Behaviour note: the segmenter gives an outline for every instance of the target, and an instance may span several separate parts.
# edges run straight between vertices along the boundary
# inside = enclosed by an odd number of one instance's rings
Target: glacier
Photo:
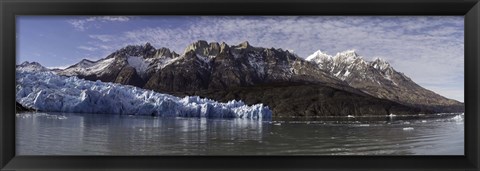
[[[108,83],[97,81],[89,81],[75,77],[69,77],[57,75],[51,72],[32,72],[17,70],[16,75],[17,82],[16,89],[16,100],[23,105],[40,111],[51,112],[110,114],[144,115],[161,116],[190,117],[231,118],[245,118],[256,119],[271,118],[272,112],[268,106],[262,104],[248,105],[241,101],[234,100],[224,103],[196,96],[187,96],[183,98],[147,90],[132,86],[113,83]]]

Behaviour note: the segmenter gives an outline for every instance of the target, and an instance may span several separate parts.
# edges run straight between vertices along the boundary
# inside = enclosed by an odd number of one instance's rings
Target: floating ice
[[[68,119],[68,117],[61,115],[55,115],[44,113],[23,113],[21,114],[16,114],[16,117],[23,118],[21,119],[36,117],[44,117],[48,119],[54,119],[61,120]]]
[[[359,124],[355,126],[359,127],[369,127],[371,125],[369,124]]]
[[[188,96],[181,98],[135,87],[111,83],[87,81],[76,77],[70,77],[60,76],[47,72],[34,72],[17,71],[17,77],[16,98],[19,103],[25,106],[42,111],[51,112],[90,113],[122,114],[164,116],[199,117],[234,118],[271,118],[271,110],[266,106],[262,104],[256,104],[249,107],[241,101],[232,100],[226,103],[220,103],[209,99],[201,98],[197,96]]]
[[[464,120],[464,116],[463,118],[464,115],[456,115],[455,117],[451,118],[452,120],[459,121],[463,121]]]

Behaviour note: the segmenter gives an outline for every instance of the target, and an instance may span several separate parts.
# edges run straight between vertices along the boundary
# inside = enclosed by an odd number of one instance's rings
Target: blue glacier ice
[[[233,100],[226,103],[222,103],[212,100],[195,96],[188,96],[181,98],[174,96],[143,89],[137,87],[97,81],[95,82],[72,77],[59,76],[51,72],[37,72],[17,71],[16,99],[20,104],[41,111],[50,112],[91,113],[116,114],[147,115],[162,116],[197,117],[232,118],[250,118],[254,119],[271,118],[272,111],[266,106],[262,104],[257,104],[249,106],[241,101]]]

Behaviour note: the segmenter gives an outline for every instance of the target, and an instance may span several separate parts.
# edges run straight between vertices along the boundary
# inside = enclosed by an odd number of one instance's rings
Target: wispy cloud
[[[99,40],[103,42],[108,42],[113,40],[114,38],[114,36],[110,35],[89,35],[90,38]]]
[[[80,46],[76,48],[89,51],[96,51],[98,48],[87,46]]]
[[[181,53],[188,44],[198,40],[225,42],[229,44],[236,44],[248,40],[253,46],[271,47],[294,50],[298,55],[305,57],[319,49],[328,53],[332,54],[349,49],[356,49],[359,54],[370,60],[376,57],[381,57],[388,61],[399,71],[404,73],[418,83],[428,88],[437,89],[440,94],[451,97],[460,97],[460,96],[451,94],[463,92],[464,65],[464,49],[463,16],[381,16],[375,17],[353,16],[324,16],[318,17],[314,16],[302,17],[287,16],[271,17],[197,17],[189,21],[186,26],[178,27],[164,27],[161,22],[156,26],[144,27],[140,29],[126,30],[118,34],[101,34],[88,36],[93,40],[84,46],[93,47],[103,47],[96,50],[109,53],[126,45],[133,44],[143,44],[148,42],[157,47],[166,47]],[[436,88],[433,84],[438,85],[455,85],[456,90],[448,90]],[[463,94],[462,95],[458,100],[463,101]],[[192,17],[185,17],[185,19],[192,19]]]
[[[96,22],[125,22],[130,20],[131,18],[132,17],[120,16],[96,16],[94,17],[84,17],[86,18],[68,20],[67,22],[73,26],[76,30],[83,31],[91,27],[91,25],[89,24]]]

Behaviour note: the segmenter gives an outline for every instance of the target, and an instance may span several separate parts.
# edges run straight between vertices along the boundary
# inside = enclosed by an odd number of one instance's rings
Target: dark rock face
[[[164,68],[160,71],[156,73],[155,72],[146,84],[144,88],[160,91],[178,92],[187,91],[206,89],[208,87],[208,83],[210,75],[208,63],[203,62],[202,60],[197,57],[193,51],[190,51],[185,54],[184,58],[178,60],[178,64],[169,65]]]
[[[172,55],[168,49],[164,48],[157,50],[152,46],[151,47],[150,43],[146,43],[145,45],[141,46],[136,46],[130,45],[115,52],[106,57],[107,58],[123,57],[134,56],[141,56],[145,58],[151,58],[156,55],[163,55],[167,54]]]
[[[283,84],[279,83],[277,84],[260,85],[248,87],[240,87],[224,90],[210,90],[198,91],[187,93],[189,95],[196,95],[211,98],[219,101],[226,102],[232,99],[240,99],[244,101],[249,105],[259,103],[263,103],[269,106],[273,111],[274,117],[305,116],[345,116],[350,115],[354,116],[369,115],[388,115],[392,113],[398,114],[429,113],[430,111],[410,107],[387,100],[378,99],[366,94],[358,94],[321,85],[307,85],[287,83]],[[179,96],[186,94],[178,93]]]
[[[130,66],[126,66],[122,68],[122,69],[116,77],[115,81],[113,82],[127,85],[131,85],[139,87],[143,87],[145,83],[145,81],[139,76],[134,68]]]
[[[145,86],[145,88],[164,92],[195,91],[209,89],[221,90],[236,87],[252,86],[260,84],[291,82],[314,83],[320,83],[334,85],[346,86],[346,84],[340,80],[327,74],[314,65],[306,61],[287,51],[276,49],[257,48],[250,46],[247,41],[237,46],[229,46],[224,43],[220,44],[216,43],[208,43],[204,41],[199,41],[188,46],[183,57],[176,62],[167,66],[157,73],[154,73]]]
[[[82,60],[82,61],[63,70],[54,71],[61,75],[72,76],[76,76],[83,79],[95,81],[98,80],[105,82],[112,82],[143,87],[154,73],[158,71],[158,64],[162,63],[163,60],[176,58],[180,55],[166,48],[156,49],[148,43],[142,46],[128,46],[117,51],[104,58],[97,61]],[[143,66],[142,62],[147,60],[153,61],[147,66]],[[139,69],[144,69],[143,73],[138,73],[136,66],[141,68]],[[128,60],[133,58],[137,60]]]
[[[19,112],[23,112],[34,111],[33,109],[27,108],[20,104],[21,103],[16,102],[16,104],[15,108],[17,113]]]
[[[369,63],[356,59],[357,53],[347,53],[348,61],[363,65],[356,65],[352,68],[362,72],[353,72],[349,63],[342,63],[338,61],[330,61],[321,63],[305,60],[292,53],[281,49],[254,47],[247,42],[232,46],[222,43],[199,41],[189,45],[185,50],[184,54],[179,55],[166,48],[156,49],[149,44],[141,46],[128,46],[96,62],[85,61],[57,73],[64,75],[75,75],[81,78],[132,85],[178,96],[196,95],[221,101],[242,100],[248,104],[263,103],[269,106],[276,116],[375,115],[431,113],[442,111],[448,111],[444,108],[446,103],[427,103],[425,104],[440,104],[434,107],[420,103],[432,97],[428,90],[426,91],[402,74],[390,69],[382,70],[377,68],[381,63]],[[365,75],[371,75],[373,81],[365,81]],[[80,64],[86,66],[90,71],[81,70]]]

